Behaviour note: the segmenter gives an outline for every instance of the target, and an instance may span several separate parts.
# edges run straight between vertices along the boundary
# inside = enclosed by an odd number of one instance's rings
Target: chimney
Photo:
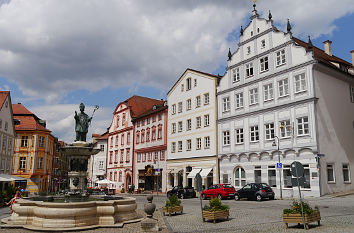
[[[352,64],[354,67],[354,50],[351,51],[352,59]]]
[[[331,56],[332,56],[332,46],[331,48],[332,41],[328,40],[327,40],[323,42],[324,46],[324,49],[325,53]]]

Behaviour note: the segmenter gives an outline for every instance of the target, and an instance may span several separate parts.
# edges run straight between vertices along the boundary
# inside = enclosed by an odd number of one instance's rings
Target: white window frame
[[[276,52],[276,67],[282,66],[282,65],[286,64],[286,58],[285,49],[283,49]]]
[[[182,141],[178,141],[178,152],[182,152],[183,148],[183,144]]]
[[[192,103],[191,99],[187,99],[186,102],[186,108],[187,112],[189,109],[190,111],[192,107]]]
[[[302,136],[309,135],[310,133],[309,124],[309,120],[308,116],[305,116],[297,118],[297,136]]]
[[[176,133],[176,123],[172,123],[172,134]]]
[[[201,117],[199,116],[197,117],[196,118],[196,126],[197,130],[199,128],[201,128],[202,122],[201,121]]]
[[[191,78],[187,78],[186,83],[186,91],[191,90],[192,84],[192,79]]]
[[[327,179],[327,183],[336,183],[335,170],[335,168],[334,163],[327,163],[326,167]],[[329,167],[332,171],[333,175],[333,180],[329,180]]]
[[[246,78],[252,77],[254,74],[254,72],[253,63],[251,62],[245,65],[246,69]]]
[[[233,83],[241,81],[240,80],[240,70],[238,66],[236,69],[235,67],[232,71]]]
[[[204,136],[204,147],[205,149],[209,149],[210,147],[210,136],[206,136],[205,138]]]
[[[261,47],[262,49],[265,48],[266,44],[266,42],[264,38],[262,41],[261,39]]]
[[[263,86],[263,91],[264,101],[267,102],[265,101],[270,101],[274,99],[273,83],[270,83]]]
[[[278,95],[281,99],[281,97],[285,97],[289,95],[289,83],[288,78],[284,78],[286,79],[279,80],[278,83]]]
[[[350,183],[351,183],[351,177],[350,168],[350,164],[348,163],[343,163],[342,165],[343,181],[343,182],[347,184]],[[344,175],[345,169],[348,173],[348,180],[344,180],[345,176]]]
[[[305,92],[307,89],[306,77],[305,72],[298,74],[294,76],[295,92],[296,93],[298,93]]]
[[[265,126],[265,139],[268,140],[274,140],[275,132],[275,128],[274,123],[266,123]]]
[[[292,135],[292,127],[289,119],[285,120],[283,120],[279,122],[280,128],[280,138],[290,138]]]
[[[222,107],[223,112],[229,112],[230,110],[230,98],[228,95],[226,98],[225,96],[222,100],[222,104],[223,108]]]
[[[200,150],[202,146],[202,139],[201,138],[197,138],[196,141],[196,150]]]
[[[258,104],[258,88],[252,88],[254,89],[250,89],[249,92],[249,98],[250,102],[249,105],[253,105]]]
[[[243,128],[237,128],[239,129],[235,129],[235,137],[236,143],[234,144],[243,144],[244,142],[244,132]]]
[[[186,151],[191,151],[192,147],[192,140],[191,139],[187,139],[186,144]]]
[[[172,115],[175,115],[176,113],[176,104],[173,104],[172,107]]]
[[[204,127],[208,127],[210,124],[210,118],[209,114],[205,114],[207,115],[204,115]]]
[[[171,153],[175,153],[176,151],[176,142],[172,142],[171,145]]]
[[[261,58],[260,59],[260,70],[261,74],[263,72],[265,72],[269,70],[269,60],[268,56],[266,56]]]
[[[178,102],[178,113],[182,113],[183,109],[183,102]]]
[[[180,121],[178,123],[178,132],[182,132],[183,130],[183,123],[184,122]]]
[[[248,56],[251,52],[251,46],[248,46],[247,49],[247,54]]]
[[[192,128],[192,120],[191,119],[187,119],[186,124],[188,125],[186,127],[187,131],[191,130]]]
[[[201,105],[201,96],[196,96],[196,108],[199,108]]]
[[[235,96],[235,105],[236,109],[239,109],[244,107],[244,105],[243,101],[244,103],[243,99],[244,101],[243,96],[243,92],[239,92],[241,93],[236,93]]]
[[[204,96],[204,105],[209,105],[210,102],[209,93],[205,93]]]
[[[255,142],[259,142],[259,129],[258,125],[254,125],[250,127],[250,142],[254,143]]]
[[[230,144],[230,131],[228,130],[224,130],[222,136],[223,134],[223,139],[222,143],[223,141],[223,146],[229,146]]]

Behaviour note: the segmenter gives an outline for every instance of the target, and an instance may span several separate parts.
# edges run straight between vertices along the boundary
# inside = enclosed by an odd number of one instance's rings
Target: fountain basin
[[[87,229],[101,227],[113,226],[134,220],[138,220],[136,198],[125,197],[119,200],[76,202],[62,203],[21,199],[17,200],[13,207],[14,212],[9,219],[3,220],[3,222],[13,226],[21,226],[25,228],[38,230],[43,229],[56,231],[69,229],[73,230],[82,228]]]

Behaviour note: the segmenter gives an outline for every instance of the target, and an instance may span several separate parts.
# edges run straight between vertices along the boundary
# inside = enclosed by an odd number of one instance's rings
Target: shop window
[[[276,171],[275,166],[268,166],[268,183],[270,186],[271,187],[276,187]]]
[[[261,166],[255,166],[254,175],[255,183],[262,183],[261,172]]]

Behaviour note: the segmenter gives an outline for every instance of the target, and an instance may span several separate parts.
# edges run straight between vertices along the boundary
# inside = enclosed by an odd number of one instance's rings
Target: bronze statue
[[[91,122],[92,118],[93,117],[89,117],[85,112],[84,114],[85,106],[82,102],[79,107],[80,108],[80,112],[78,115],[76,111],[75,112],[75,116],[74,116],[76,123],[75,127],[76,135],[76,140],[74,141],[82,141],[86,142],[86,136],[88,131],[89,123]]]

